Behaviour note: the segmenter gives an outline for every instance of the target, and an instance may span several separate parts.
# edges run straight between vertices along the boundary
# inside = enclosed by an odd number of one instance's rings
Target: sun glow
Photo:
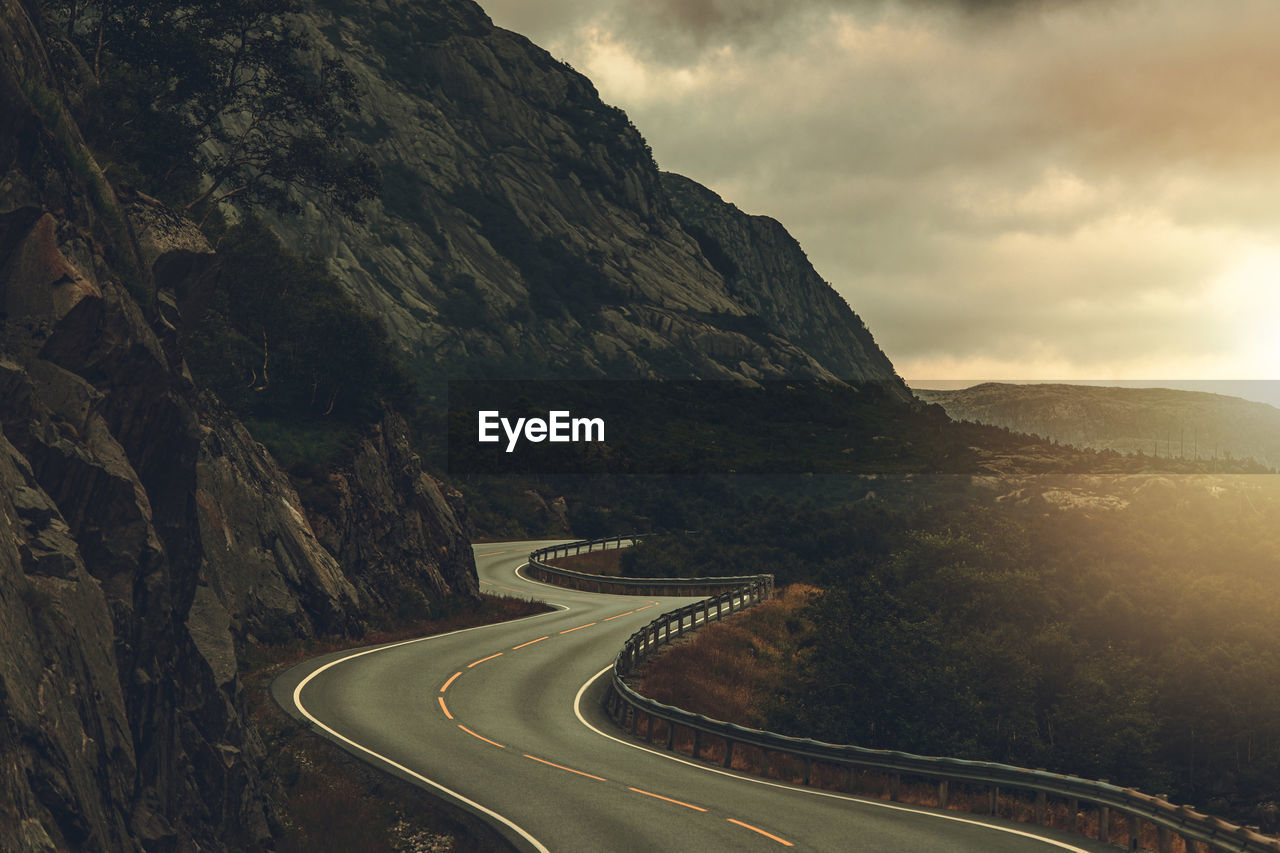
[[[1241,362],[1253,365],[1253,376],[1232,377],[1274,380],[1280,379],[1280,331],[1277,327],[1277,319],[1280,315],[1280,243],[1265,243],[1246,247],[1216,282],[1212,290],[1216,311],[1225,327],[1232,330]]]

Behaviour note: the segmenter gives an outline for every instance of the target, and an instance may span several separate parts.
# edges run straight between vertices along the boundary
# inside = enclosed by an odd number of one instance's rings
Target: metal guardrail
[[[745,747],[759,754],[754,771],[767,778],[780,759],[801,765],[802,785],[810,786],[817,766],[835,767],[845,772],[845,790],[852,792],[859,770],[888,774],[890,799],[897,800],[902,777],[928,780],[937,785],[939,807],[947,808],[952,783],[986,787],[990,814],[995,813],[1001,790],[1026,791],[1035,795],[1034,822],[1044,824],[1050,796],[1066,803],[1070,831],[1082,832],[1078,822],[1080,806],[1089,804],[1098,810],[1098,839],[1110,842],[1112,816],[1126,818],[1126,849],[1140,850],[1143,821],[1155,825],[1158,853],[1171,853],[1174,835],[1180,836],[1188,853],[1201,849],[1239,853],[1280,853],[1280,840],[1141,792],[1100,781],[1001,764],[872,749],[791,737],[723,722],[654,701],[636,692],[623,680],[668,643],[699,627],[772,597],[773,576],[765,575],[724,578],[667,579],[617,578],[573,572],[544,565],[538,558],[560,556],[635,542],[637,537],[617,537],[565,544],[531,553],[530,564],[548,582],[605,592],[678,589],[676,593],[645,591],[646,595],[687,594],[700,587],[721,587],[702,601],[664,613],[630,636],[617,656],[604,706],[613,721],[636,737],[674,751],[681,728],[692,736],[692,757],[701,761],[709,738],[723,744],[722,766],[732,767],[735,753]],[[592,584],[614,586],[597,590]]]
[[[631,535],[577,541],[538,549],[530,553],[527,574],[538,580],[574,589],[609,594],[626,594],[658,596],[709,595],[736,589],[752,581],[767,581],[771,595],[773,586],[773,575],[684,578],[635,578],[610,576],[577,572],[550,565],[544,561],[561,557],[625,547],[640,541],[640,536]]]

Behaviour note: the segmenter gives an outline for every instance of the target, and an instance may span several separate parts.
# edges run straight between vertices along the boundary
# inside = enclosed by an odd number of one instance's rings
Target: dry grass
[[[611,576],[620,576],[622,549],[597,551],[545,560],[548,565],[579,572]]]
[[[633,680],[633,687],[648,698],[724,721],[757,728],[763,727],[768,707],[782,684],[796,670],[797,642],[811,626],[802,621],[799,611],[820,590],[802,585],[793,585],[782,590],[773,600],[706,627],[651,660]],[[790,783],[804,785],[807,768],[809,787],[887,800],[892,798],[891,775],[817,763],[806,768],[804,760],[773,753],[768,756],[767,777]],[[1049,801],[1045,810],[1044,826],[1098,838],[1099,810],[1083,805],[1073,816],[1066,802]],[[951,783],[948,793],[947,809],[979,815],[991,814],[990,792],[985,787]],[[996,807],[997,817],[1030,824],[1035,819],[1035,795],[1001,790]],[[940,805],[938,783],[905,777],[898,782],[897,802],[936,808]],[[730,768],[760,776],[765,770],[763,751],[755,747],[735,745]],[[669,724],[640,715],[636,736],[665,745],[670,737]],[[723,739],[705,734],[700,740],[698,758],[723,766],[727,745]],[[1120,848],[1128,847],[1128,822],[1126,816],[1111,813],[1108,839]],[[672,744],[675,751],[692,756],[694,747],[694,733],[677,725]],[[1157,828],[1144,820],[1140,829],[1140,850],[1158,850]],[[1174,836],[1171,853],[1198,853],[1195,847]]]
[[[270,697],[268,687],[274,677],[301,660],[354,645],[352,638],[330,638],[258,648],[253,666],[242,671],[249,722],[262,740],[265,756],[259,767],[269,790],[275,790],[271,800],[273,830],[279,851],[356,850],[373,852],[410,851],[417,853],[502,849],[492,841],[490,831],[474,819],[459,814],[415,786],[377,770],[314,734],[307,725],[285,714]],[[485,595],[477,609],[469,608],[443,618],[400,625],[391,630],[367,634],[357,642],[372,645],[499,622],[548,611],[545,605],[516,598]]]
[[[796,583],[781,590],[773,599],[697,631],[690,639],[675,644],[643,667],[634,686],[640,693],[655,700],[724,721],[760,728],[779,688],[797,667],[797,642],[810,628],[800,616],[802,608],[819,590]]]
[[[553,609],[541,602],[512,596],[501,596],[482,593],[479,604],[475,607],[465,606],[456,612],[433,619],[413,620],[397,624],[388,629],[367,631],[362,637],[329,637],[293,640],[280,644],[263,644],[242,650],[242,672],[279,671],[308,658],[356,646],[371,646],[419,637],[441,634],[476,626],[507,621],[548,612]]]

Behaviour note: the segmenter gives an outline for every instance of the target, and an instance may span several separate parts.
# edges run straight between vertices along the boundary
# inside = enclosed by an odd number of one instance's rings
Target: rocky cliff
[[[460,498],[422,468],[402,418],[390,410],[364,431],[337,466],[292,479],[218,400],[197,387],[183,359],[181,334],[208,303],[225,266],[197,226],[145,195],[112,186],[64,106],[89,73],[71,45],[42,39],[36,2],[0,0],[0,546],[0,693],[5,711],[0,741],[5,798],[0,818],[0,849],[153,850],[255,848],[268,842],[272,813],[257,768],[262,747],[246,716],[239,668],[247,646],[326,634],[357,636],[373,621],[426,614],[439,602],[475,598],[478,588]],[[364,107],[349,145],[376,158],[384,181],[363,222],[340,215],[319,198],[304,199],[302,216],[275,224],[294,249],[324,258],[352,294],[382,319],[420,376],[696,376],[706,378],[814,377],[901,383],[856,316],[820,279],[779,224],[743,215],[691,182],[660,175],[640,134],[622,112],[602,103],[588,80],[517,35],[500,30],[470,1],[326,0],[296,20],[319,45],[339,52],[353,71]],[[65,88],[50,53],[79,80]]]
[[[309,515],[289,479],[240,424],[194,387],[177,342],[184,309],[195,310],[216,277],[217,257],[192,224],[146,200],[119,197],[96,164],[63,106],[64,96],[28,7],[15,0],[0,2],[0,438],[0,705],[4,808],[0,810],[0,847],[7,850],[256,849],[269,838],[269,814],[255,760],[262,747],[246,720],[237,664],[245,645],[327,632],[355,635],[410,593],[419,604],[476,595],[474,565],[455,507],[409,451],[403,423],[392,413],[363,439],[349,466],[325,475],[336,500]]]
[[[903,390],[892,364],[877,345],[870,331],[848,304],[813,268],[800,245],[778,221],[766,216],[748,215],[710,190],[683,176],[662,172],[661,182],[674,214],[684,230],[695,238],[702,252],[721,275],[733,297],[759,319],[761,326],[794,342],[843,380],[883,382],[900,395]]]
[[[504,378],[562,375],[730,378],[813,377],[888,381],[906,398],[891,366],[849,307],[812,270],[794,241],[777,222],[743,216],[691,181],[661,176],[643,139],[622,111],[602,103],[590,81],[517,34],[496,28],[471,0],[439,2],[328,0],[299,20],[318,45],[341,56],[357,78],[362,108],[351,145],[378,162],[383,178],[381,198],[368,206],[363,224],[337,214],[321,198],[304,199],[304,215],[276,224],[293,249],[324,258],[360,302],[385,319],[401,346],[418,357],[419,373]],[[693,234],[713,235],[720,249]]]

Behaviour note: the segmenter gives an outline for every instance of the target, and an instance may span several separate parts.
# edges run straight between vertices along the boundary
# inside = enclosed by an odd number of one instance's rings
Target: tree
[[[91,142],[116,168],[149,192],[196,215],[206,215],[224,200],[266,206],[281,213],[296,211],[295,190],[304,187],[323,192],[340,211],[359,219],[358,203],[376,194],[378,169],[366,155],[349,156],[342,149],[345,112],[357,109],[354,78],[339,59],[321,56],[288,16],[302,8],[299,0],[184,0],[45,0],[44,13],[84,60],[78,67],[91,78],[77,117]]]

